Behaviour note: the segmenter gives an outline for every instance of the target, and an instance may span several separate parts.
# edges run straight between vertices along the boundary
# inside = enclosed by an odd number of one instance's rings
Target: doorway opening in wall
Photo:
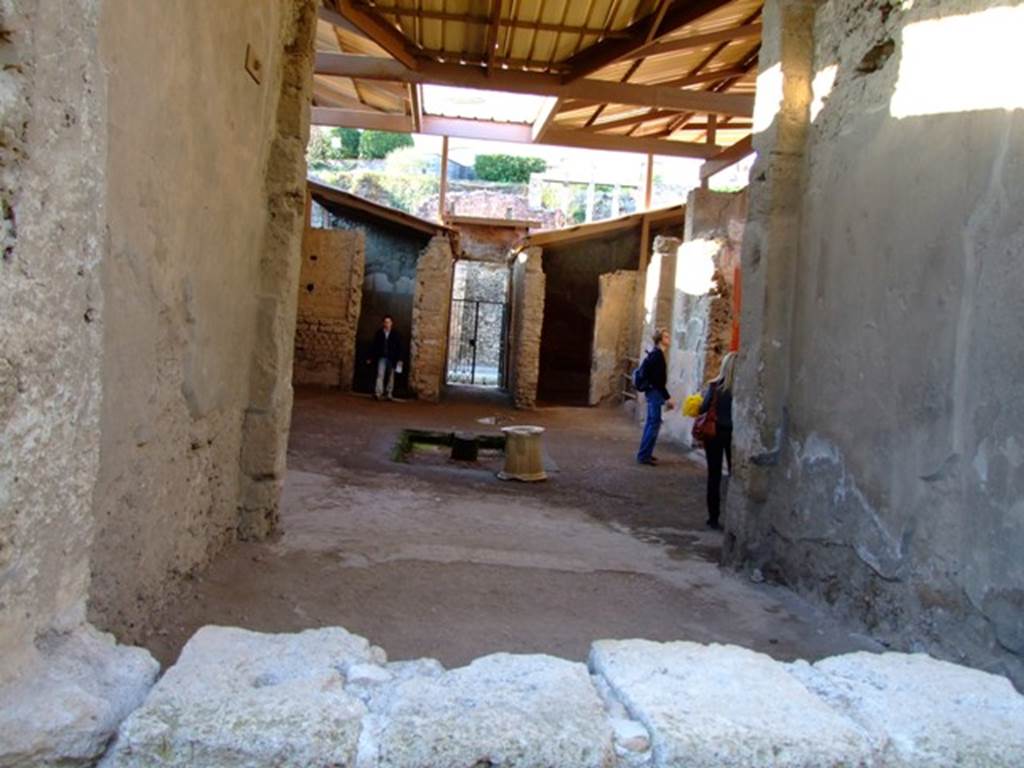
[[[449,385],[463,385],[493,388],[504,388],[506,384],[507,366],[508,308],[509,273],[507,267],[500,264],[466,261],[459,261],[455,266],[451,304],[446,380]]]

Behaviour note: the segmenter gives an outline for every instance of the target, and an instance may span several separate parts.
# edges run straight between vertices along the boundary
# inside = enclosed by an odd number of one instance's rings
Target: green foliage
[[[474,169],[478,178],[482,180],[509,183],[528,183],[531,173],[544,171],[547,167],[545,161],[540,158],[496,154],[494,155],[477,155],[474,164]]]
[[[410,134],[367,130],[362,132],[358,150],[360,157],[366,159],[382,159],[386,157],[393,151],[399,148],[413,146],[414,142]]]
[[[342,160],[357,157],[360,143],[360,131],[349,128],[333,128],[327,129],[315,127],[311,132],[309,143],[307,149],[307,161],[311,169],[322,170],[330,168]]]
[[[359,157],[359,153],[361,142],[361,133],[357,129],[351,128],[335,128],[332,133],[340,139],[340,149],[341,157],[353,159]]]

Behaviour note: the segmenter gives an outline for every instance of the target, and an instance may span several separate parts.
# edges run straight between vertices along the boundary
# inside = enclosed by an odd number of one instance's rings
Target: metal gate
[[[507,334],[506,315],[506,304],[502,302],[461,299],[453,299],[451,305],[447,377],[448,384],[464,384],[493,387],[501,387],[504,383],[505,369],[505,350]]]

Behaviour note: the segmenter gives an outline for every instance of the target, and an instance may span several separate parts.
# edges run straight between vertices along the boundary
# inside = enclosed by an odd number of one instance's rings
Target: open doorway
[[[509,280],[508,268],[499,264],[468,261],[459,261],[455,266],[453,283],[446,379],[447,384],[497,388],[506,386],[507,360],[506,350],[508,332],[507,315]]]

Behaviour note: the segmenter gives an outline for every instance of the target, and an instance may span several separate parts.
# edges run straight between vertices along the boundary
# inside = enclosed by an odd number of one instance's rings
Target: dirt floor
[[[157,622],[145,645],[165,664],[172,662],[193,631],[206,624],[226,624],[276,632],[339,624],[383,647],[393,660],[429,656],[455,667],[492,651],[542,652],[582,661],[593,638],[641,638],[742,644],[783,659],[814,658],[874,645],[833,622],[782,587],[756,583],[716,565],[722,535],[705,529],[704,472],[700,465],[668,445],[659,446],[660,467],[639,466],[633,461],[639,430],[626,414],[616,409],[550,408],[528,413],[513,411],[500,396],[467,390],[451,393],[444,404],[386,403],[325,390],[303,389],[296,393],[280,536],[268,543],[232,545],[207,571],[192,578]],[[453,465],[430,454],[401,464],[391,460],[401,430],[411,428],[494,433],[509,422],[543,424],[550,480],[536,484],[506,483],[495,478],[492,462],[479,468]]]

